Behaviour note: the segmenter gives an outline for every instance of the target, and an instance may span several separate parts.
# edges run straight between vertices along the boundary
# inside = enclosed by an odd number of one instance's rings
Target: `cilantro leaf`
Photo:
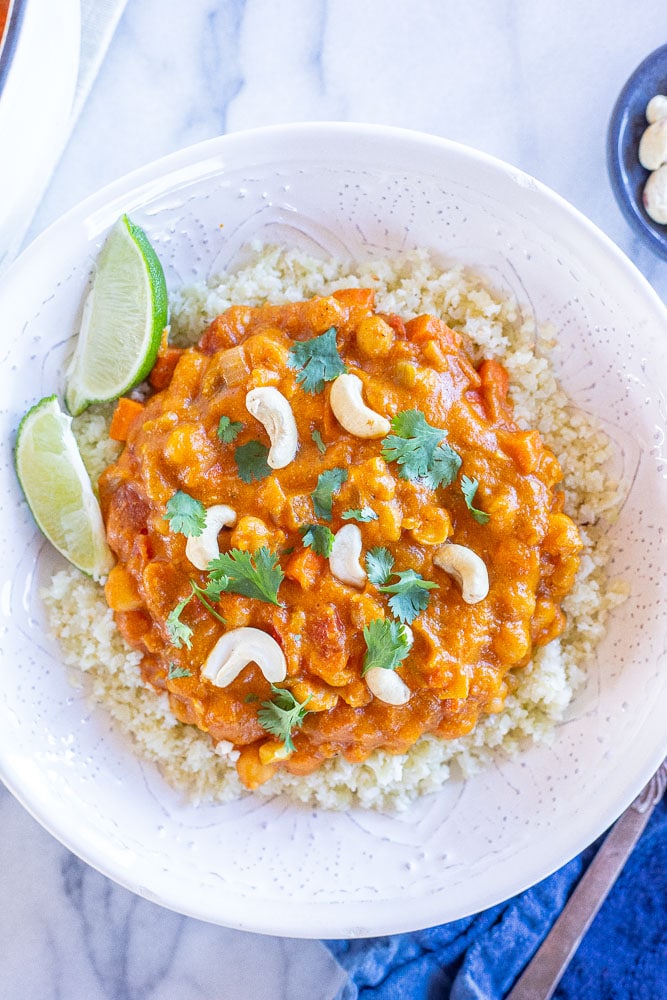
[[[442,443],[447,434],[446,430],[434,427],[428,423],[419,409],[398,412],[391,421],[393,433],[382,440],[382,454],[386,461],[397,461],[400,467],[399,476],[407,480],[425,479],[427,484],[433,489],[452,483],[461,464],[461,459],[457,452],[447,444]]]
[[[467,507],[476,521],[481,524],[487,524],[491,516],[487,513],[478,509],[473,506],[473,501],[479,485],[478,480],[464,475],[461,480],[461,489]]]
[[[167,680],[183,678],[192,676],[191,672],[188,668],[179,667],[173,662],[169,664],[167,676]]]
[[[305,546],[309,546],[317,554],[328,558],[331,554],[333,547],[334,535],[328,526],[311,524],[300,528],[300,531],[303,536],[303,542]]]
[[[318,430],[314,430],[311,435],[312,440],[316,445],[320,453],[323,454],[325,453],[327,448],[326,444],[322,440],[321,434]]]
[[[292,753],[295,748],[292,738],[292,730],[301,726],[308,711],[306,706],[311,697],[309,696],[302,704],[295,698],[291,691],[271,685],[273,696],[270,701],[264,701],[258,713],[258,720],[261,726],[269,733],[282,741],[287,752]]]
[[[438,585],[425,579],[413,569],[394,574],[399,578],[396,583],[379,587],[380,591],[392,594],[389,604],[393,613],[402,623],[411,624],[421,611],[425,610],[428,604],[430,589],[437,589]]]
[[[184,644],[189,650],[191,647],[191,639],[193,632],[192,628],[180,620],[181,614],[194,595],[194,591],[186,598],[179,602],[172,610],[167,617],[166,622],[166,627],[169,638],[171,642],[176,648],[181,648]]]
[[[200,602],[210,614],[223,624],[226,624],[226,620],[213,608],[209,602],[209,598],[217,602],[223,589],[216,584],[210,584],[205,588],[201,588],[195,581],[190,580],[191,587],[193,592],[198,598]]]
[[[177,490],[167,503],[166,512],[162,519],[168,520],[173,531],[182,534],[187,537],[195,537],[201,535],[205,528],[206,522],[206,510],[203,504],[183,491]]]
[[[252,440],[235,448],[235,459],[238,469],[239,475],[243,482],[247,483],[265,478],[273,472],[266,461],[270,449],[260,441]]]
[[[301,369],[297,377],[297,382],[301,384],[305,391],[312,394],[322,391],[325,382],[332,381],[347,370],[339,354],[336,342],[336,328],[332,327],[321,335],[306,341],[297,341],[289,351],[288,365],[296,369]]]
[[[316,488],[311,494],[316,516],[325,519],[331,519],[332,514],[333,494],[339,490],[343,483],[347,481],[348,473],[346,469],[340,468],[334,468],[319,474]]]
[[[367,552],[365,562],[369,582],[377,586],[385,584],[390,576],[394,563],[394,558],[390,552],[384,547],[375,547]]]
[[[214,584],[220,587],[220,591],[235,593],[278,605],[277,593],[284,576],[276,555],[268,547],[264,546],[251,553],[237,549],[221,554],[208,564],[209,585]]]
[[[378,520],[378,514],[371,508],[367,506],[360,509],[348,509],[342,513],[342,520],[355,520],[363,523]]]
[[[404,624],[390,619],[375,619],[364,628],[363,633],[367,649],[363,662],[362,677],[372,668],[377,667],[394,670],[408,654],[411,647],[411,639]]]
[[[243,428],[243,423],[239,422],[233,422],[228,416],[222,415],[220,419],[217,430],[217,435],[221,442],[228,444],[234,441]]]

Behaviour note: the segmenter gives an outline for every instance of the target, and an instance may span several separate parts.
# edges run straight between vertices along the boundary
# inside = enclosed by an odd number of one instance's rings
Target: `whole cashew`
[[[643,202],[647,213],[656,223],[667,224],[667,164],[665,164],[651,173],[644,187]]]
[[[282,469],[293,461],[298,447],[298,434],[295,419],[289,402],[276,388],[266,386],[250,390],[246,396],[246,409],[264,425],[271,441],[271,448],[267,457],[267,464],[274,469]]]
[[[638,154],[640,163],[648,170],[656,170],[667,161],[667,117],[662,117],[647,127],[640,140]]]
[[[365,673],[365,680],[370,691],[377,699],[391,705],[402,705],[407,703],[411,696],[411,690],[394,670],[381,667],[372,667]]]
[[[278,642],[271,636],[262,630],[252,627],[241,627],[229,631],[221,636],[209,654],[202,670],[202,675],[219,687],[225,687],[233,681],[244,667],[253,662],[258,665],[267,681],[274,683],[284,680],[286,673],[286,662],[284,654]]]
[[[353,374],[344,374],[337,377],[332,384],[330,395],[330,404],[334,415],[343,428],[356,437],[369,439],[382,437],[389,433],[391,426],[389,420],[368,407],[363,400],[363,384],[360,378]]]
[[[206,510],[206,521],[204,531],[198,536],[189,536],[186,543],[186,556],[197,569],[206,570],[209,563],[219,555],[219,548],[217,538],[219,532],[223,526],[231,526],[235,523],[237,515],[231,507],[224,505],[214,505]]]
[[[667,117],[667,96],[662,94],[656,94],[648,103],[645,111],[647,123],[652,124],[662,118]]]
[[[466,546],[450,543],[445,543],[437,549],[433,557],[433,563],[453,577],[461,588],[463,601],[468,604],[475,604],[481,602],[488,595],[489,587],[488,573],[484,561],[474,552]]]
[[[360,563],[360,559],[362,548],[362,539],[360,530],[357,525],[349,524],[340,528],[335,534],[329,561],[331,573],[342,582],[361,589],[366,584],[367,575]]]

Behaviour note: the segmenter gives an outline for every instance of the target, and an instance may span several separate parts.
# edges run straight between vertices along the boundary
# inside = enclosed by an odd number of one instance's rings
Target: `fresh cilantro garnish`
[[[171,680],[193,676],[189,669],[177,666],[173,661],[169,666],[167,676],[167,680]]]
[[[447,431],[429,424],[420,410],[415,409],[400,412],[394,416],[391,422],[393,433],[382,440],[382,455],[388,461],[397,461],[400,467],[399,474],[401,478],[408,480],[423,479],[432,489],[452,483],[461,465],[461,459],[457,452],[444,442]]]
[[[297,382],[301,384],[304,390],[309,393],[321,392],[325,382],[332,381],[347,370],[338,351],[336,341],[336,328],[332,327],[322,335],[306,341],[296,342],[290,350],[288,363],[292,368],[301,369],[297,377]]]
[[[334,539],[334,535],[328,526],[311,524],[300,528],[304,545],[312,548],[313,552],[326,558],[330,556],[332,551]]]
[[[327,446],[323,441],[320,432],[316,430],[312,432],[311,437],[321,454],[325,454]]]
[[[385,584],[389,578],[394,564],[394,558],[390,552],[384,547],[377,547],[367,551],[365,562],[369,582],[377,586]]]
[[[267,462],[267,457],[270,449],[259,441],[253,440],[237,447],[234,454],[240,478],[247,484],[255,480],[260,480],[270,475],[272,471]]]
[[[259,701],[259,696],[254,693],[250,693],[244,697],[244,703],[247,704],[253,703]]]
[[[316,488],[311,494],[313,501],[316,516],[325,519],[330,519],[332,515],[333,494],[339,490],[343,483],[347,481],[348,473],[346,469],[340,468],[334,468],[319,474]]]
[[[240,422],[234,422],[227,416],[223,415],[220,419],[217,430],[217,435],[221,442],[228,444],[233,442],[241,431],[244,425]]]
[[[481,524],[487,524],[491,516],[487,513],[478,509],[473,506],[473,501],[479,485],[478,480],[464,475],[461,480],[461,489],[467,507],[476,521]]]
[[[405,625],[397,621],[388,619],[375,619],[364,628],[363,633],[367,649],[363,662],[362,677],[370,669],[376,667],[394,670],[408,654],[411,646],[411,640]]]
[[[306,706],[311,697],[309,696],[304,703],[299,702],[289,690],[271,685],[273,696],[270,701],[264,701],[258,713],[258,720],[261,726],[269,733],[282,741],[287,752],[292,753],[295,749],[292,737],[292,730],[300,727],[308,711]]]
[[[225,620],[209,603],[209,599],[218,601],[222,592],[225,588],[216,583],[209,583],[206,588],[202,588],[197,585],[195,581],[191,580],[190,582],[193,594],[197,596],[200,602],[210,614],[223,624],[227,624]]]
[[[407,624],[411,624],[421,611],[425,610],[428,604],[430,589],[437,589],[438,585],[425,579],[413,570],[395,573],[398,578],[397,582],[390,585],[379,586],[379,590],[393,595],[389,601],[390,608],[395,616],[401,621]]]
[[[378,520],[378,514],[371,508],[367,506],[360,509],[348,509],[342,513],[342,520],[355,520],[363,523]]]
[[[188,537],[195,537],[201,535],[205,528],[206,522],[206,510],[203,504],[183,491],[177,490],[167,503],[166,508],[166,513],[162,518],[169,521],[171,529]]]
[[[191,639],[193,632],[192,628],[179,619],[184,609],[193,597],[191,593],[188,597],[178,603],[172,610],[167,617],[166,622],[167,633],[171,642],[176,648],[181,648],[184,644],[189,650],[191,647]]]
[[[208,564],[209,587],[219,587],[219,592],[231,592],[278,605],[277,593],[284,576],[276,555],[268,547],[264,546],[252,553],[236,549],[221,554]]]

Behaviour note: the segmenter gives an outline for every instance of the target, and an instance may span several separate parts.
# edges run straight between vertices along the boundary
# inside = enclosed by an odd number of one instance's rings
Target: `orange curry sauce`
[[[505,370],[491,359],[475,367],[458,334],[430,315],[403,322],[397,315],[375,315],[373,291],[353,289],[286,306],[234,307],[211,323],[197,346],[180,352],[167,348],[158,359],[153,380],[160,388],[132,421],[121,458],[100,477],[100,494],[109,543],[118,560],[105,589],[121,633],[143,655],[142,674],[155,688],[167,691],[174,716],[241,750],[237,765],[242,781],[252,789],[280,769],[305,775],[336,754],[360,763],[376,748],[402,754],[425,732],[449,739],[472,731],[481,713],[499,713],[515,679],[509,670],[527,664],[534,646],[547,643],[563,630],[560,602],[572,586],[581,545],[576,526],[562,510],[559,464],[535,431],[520,430],[513,418]],[[193,630],[191,648],[175,648],[166,625],[168,614],[191,593],[190,580],[204,587],[208,578],[185,558],[186,537],[173,531],[165,518],[166,504],[178,489],[209,506],[226,503],[238,513],[235,527],[221,529],[218,541],[221,553],[233,548],[254,552],[263,545],[276,552],[285,575],[279,590],[280,606],[225,592],[215,606],[229,629],[249,625],[266,631],[280,643],[287,661],[286,686],[301,703],[310,697],[302,726],[293,732],[295,751],[284,760],[274,758],[277,742],[258,722],[258,707],[272,696],[270,685],[252,662],[224,689],[199,676],[201,666],[226,628],[193,598],[181,617]],[[335,532],[345,523],[341,512],[366,506],[377,512],[377,520],[359,524],[365,550],[385,546],[395,558],[394,572],[411,568],[435,584],[426,607],[412,623],[413,646],[397,671],[412,692],[408,703],[393,707],[373,697],[363,677],[364,625],[390,615],[389,596],[367,581],[363,590],[339,582],[330,572],[327,559],[306,548],[299,527],[319,521]],[[436,490],[400,477],[397,463],[382,458],[382,441],[354,438],[338,424],[329,405],[330,381],[321,392],[305,393],[288,361],[292,343],[320,335],[333,327],[346,369],[362,378],[366,405],[390,418],[404,410],[419,409],[432,426],[443,429],[463,463],[454,483]],[[253,439],[269,443],[264,427],[245,409],[246,392],[259,386],[275,386],[291,404],[300,436],[296,458],[286,467],[248,485],[239,478],[235,448]],[[490,581],[489,595],[477,605],[465,604],[456,581],[433,563],[434,551],[448,540],[469,547],[485,561]],[[335,468],[348,470],[348,479],[334,496],[331,520],[316,518],[311,496],[321,472]],[[459,484],[462,474],[479,481],[475,504],[491,516],[480,525],[468,510]],[[216,430],[223,415],[244,425],[234,443],[222,444]],[[318,430],[327,450],[322,454],[311,434]],[[168,673],[190,673],[168,680]]]

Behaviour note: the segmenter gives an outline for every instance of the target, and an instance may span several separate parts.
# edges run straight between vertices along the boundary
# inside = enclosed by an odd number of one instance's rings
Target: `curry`
[[[167,693],[175,717],[208,733],[215,744],[236,749],[238,774],[248,788],[258,787],[280,768],[306,775],[337,754],[359,763],[377,748],[401,755],[426,732],[447,740],[471,732],[482,713],[500,713],[517,669],[527,665],[534,647],[552,641],[565,627],[560,603],[573,585],[581,544],[575,524],[564,512],[560,464],[535,431],[519,428],[513,416],[506,371],[492,358],[474,364],[461,336],[433,315],[409,319],[375,312],[371,290],[350,289],[282,306],[233,307],[208,326],[197,346],[181,350],[164,345],[150,379],[153,389],[146,402],[119,411],[115,434],[126,442],[119,459],[100,477],[100,497],[109,543],[118,560],[104,589],[121,633],[141,654],[144,680]],[[209,666],[233,635],[248,636],[249,651],[224,678]],[[484,570],[485,589],[466,595],[465,578],[446,561],[456,551]],[[206,533],[214,558],[193,561],[192,537],[205,536],[207,511],[228,511]],[[253,638],[282,657],[283,669],[276,676],[251,657]],[[291,454],[270,464],[281,433],[294,440]],[[282,739],[270,722],[271,708],[289,722]],[[388,674],[401,697],[382,695]],[[189,530],[186,508],[196,513],[197,527]]]

